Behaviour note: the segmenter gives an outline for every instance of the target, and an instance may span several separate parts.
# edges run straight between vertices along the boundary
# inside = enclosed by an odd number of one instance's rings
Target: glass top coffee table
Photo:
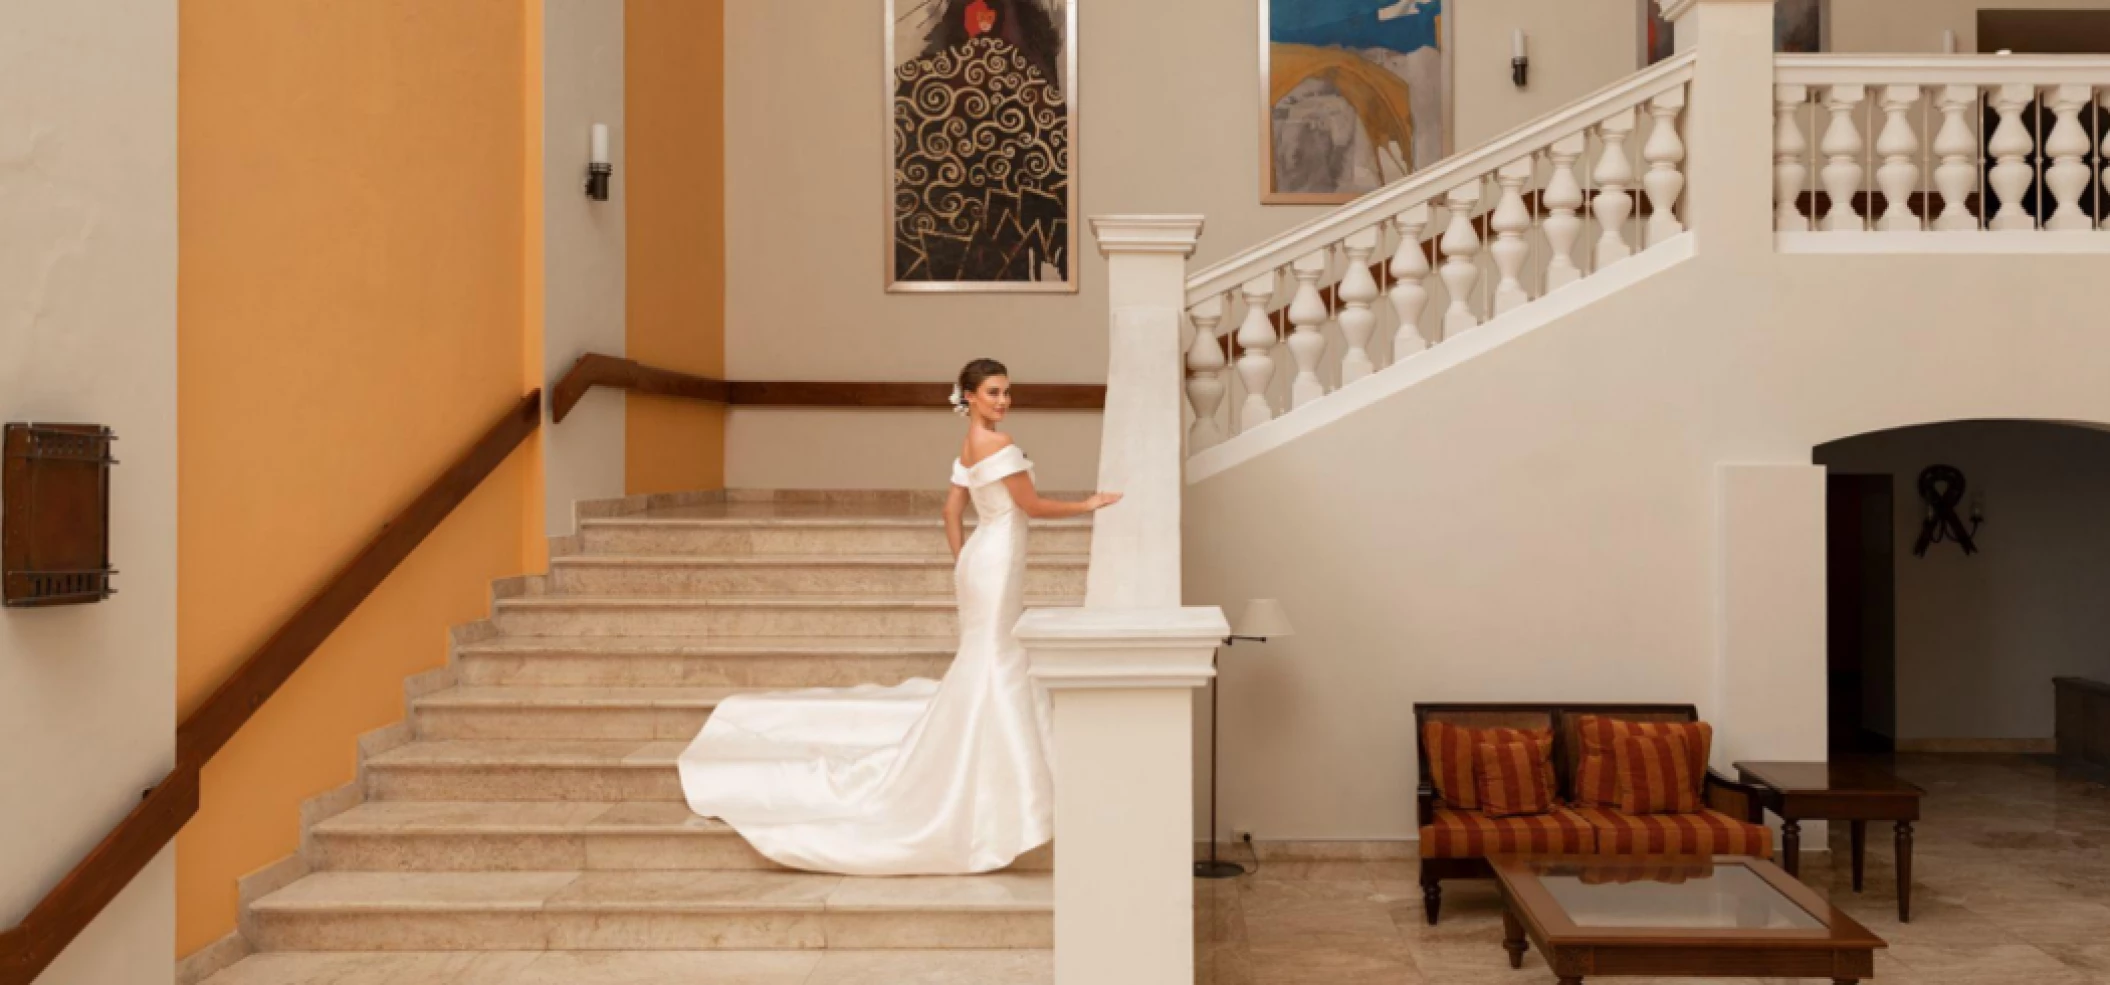
[[[1850,984],[1873,975],[1873,951],[1886,943],[1769,861],[1743,857],[1688,858],[1543,856],[1491,858],[1505,906],[1505,942],[1512,967],[1520,967],[1529,942],[1538,946],[1562,985],[1598,976],[1753,977],[1814,977]]]

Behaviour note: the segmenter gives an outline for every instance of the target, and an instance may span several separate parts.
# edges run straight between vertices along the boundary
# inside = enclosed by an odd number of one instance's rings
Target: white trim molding
[[[1088,221],[1102,256],[1118,253],[1161,253],[1176,254],[1184,258],[1192,255],[1204,225],[1204,217],[1197,215],[1109,215],[1090,217]]]

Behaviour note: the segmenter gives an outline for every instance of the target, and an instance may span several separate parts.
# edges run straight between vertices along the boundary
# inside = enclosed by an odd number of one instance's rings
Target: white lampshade
[[[1233,628],[1233,635],[1240,637],[1265,638],[1287,637],[1294,634],[1294,628],[1281,602],[1275,599],[1253,599],[1248,602]]]

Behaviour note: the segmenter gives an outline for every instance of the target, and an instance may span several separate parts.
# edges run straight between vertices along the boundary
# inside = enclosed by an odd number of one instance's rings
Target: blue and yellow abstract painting
[[[1333,203],[1347,201],[1433,163],[1444,155],[1450,99],[1442,31],[1445,0],[1262,0],[1267,110],[1262,201],[1277,203]]]

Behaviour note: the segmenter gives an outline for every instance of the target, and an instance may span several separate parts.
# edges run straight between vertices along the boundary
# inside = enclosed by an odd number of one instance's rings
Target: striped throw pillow
[[[1430,779],[1444,805],[1465,810],[1479,809],[1479,799],[1476,787],[1475,748],[1482,742],[1527,741],[1538,747],[1546,785],[1549,790],[1555,789],[1551,755],[1553,736],[1550,729],[1521,729],[1501,727],[1469,728],[1442,722],[1429,722],[1424,726],[1422,741],[1429,765]]]
[[[1544,765],[1546,761],[1545,753],[1536,742],[1520,741],[1482,742],[1476,746],[1477,787],[1481,812],[1493,817],[1545,814],[1552,810],[1554,794]]]
[[[1688,744],[1682,736],[1659,736],[1631,735],[1617,739],[1615,758],[1620,812],[1631,815],[1670,814],[1689,814],[1699,811],[1697,790],[1699,782],[1693,769]]]
[[[1577,720],[1577,735],[1581,747],[1574,777],[1574,802],[1583,806],[1618,807],[1620,802],[1614,747],[1619,738],[1636,735],[1657,737],[1678,736],[1686,741],[1689,760],[1695,771],[1694,794],[1700,796],[1711,751],[1712,727],[1704,722],[1637,722],[1587,714]]]

